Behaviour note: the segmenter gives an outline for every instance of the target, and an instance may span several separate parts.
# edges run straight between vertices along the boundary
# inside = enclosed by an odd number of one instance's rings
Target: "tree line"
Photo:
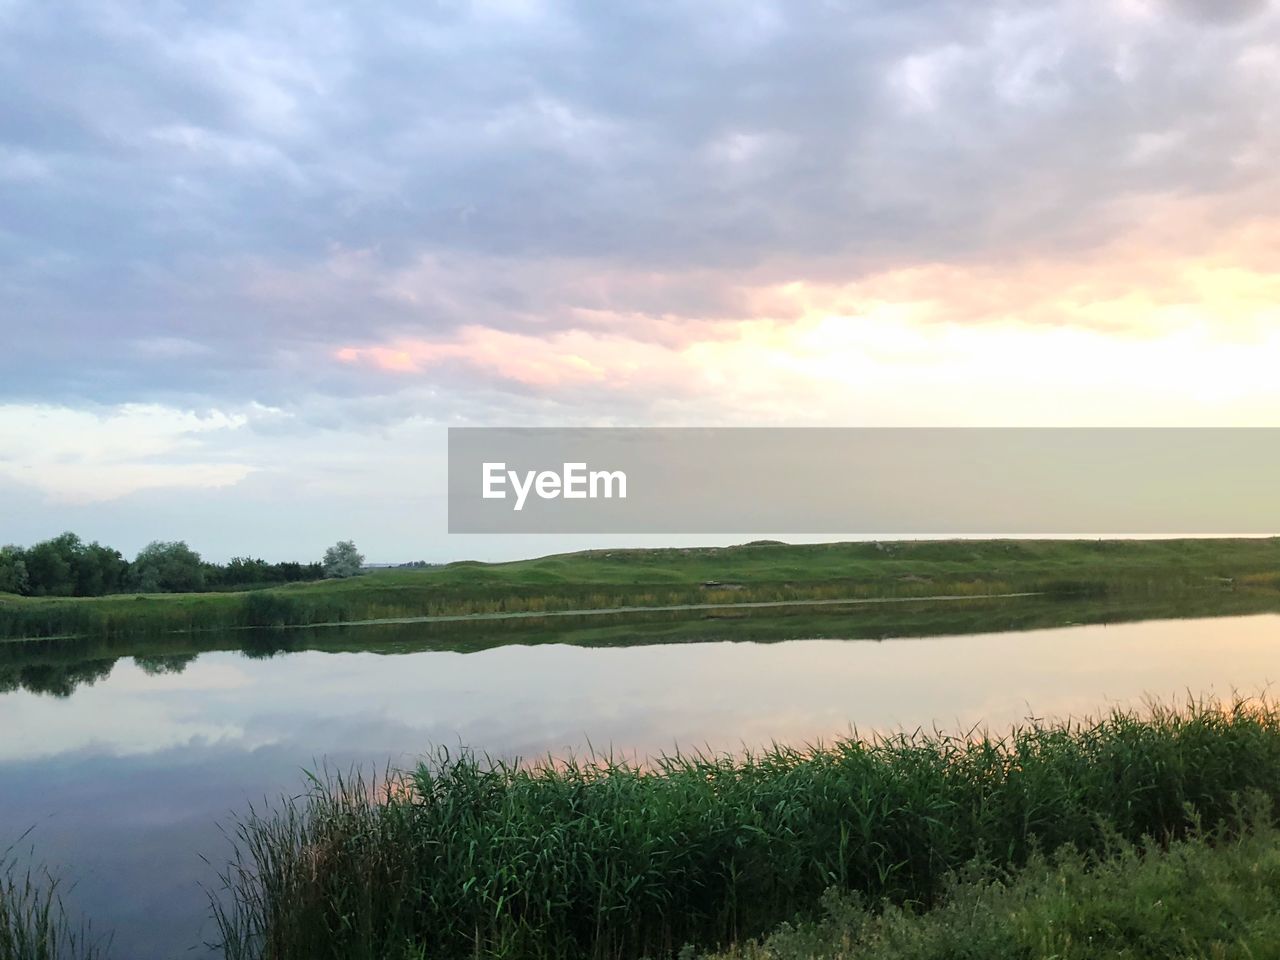
[[[85,543],[78,535],[69,532],[25,548],[15,545],[0,546],[0,592],[35,597],[58,596],[99,596],[116,593],[201,592],[238,589],[359,574],[364,560],[351,541],[342,541],[327,550],[323,561],[306,563],[292,561],[273,563],[250,557],[236,557],[223,564],[206,561],[183,541],[155,541],[143,548],[132,561],[125,558],[119,550],[95,542]]]

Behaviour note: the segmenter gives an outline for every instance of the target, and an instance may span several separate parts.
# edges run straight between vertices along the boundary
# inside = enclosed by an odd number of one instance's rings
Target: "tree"
[[[119,551],[102,545],[95,541],[82,548],[76,555],[72,563],[72,571],[75,582],[75,593],[79,596],[98,596],[119,591],[124,581],[128,565]]]
[[[325,577],[330,578],[350,577],[360,573],[365,558],[358,551],[353,541],[339,541],[339,542],[325,551],[322,565]]]
[[[270,565],[261,559],[246,557],[234,557],[220,570],[220,581],[227,586],[249,586],[268,582],[273,579],[270,575]]]
[[[118,551],[95,542],[86,545],[77,534],[67,532],[49,540],[38,543],[26,550],[11,545],[0,550],[0,592],[26,593],[38,596],[97,596],[118,591],[121,587],[128,565]]]
[[[83,547],[79,537],[72,533],[65,533],[56,538],[35,544],[25,552],[24,560],[28,576],[30,593],[37,596],[69,596],[75,592],[75,567]]]
[[[29,586],[29,579],[25,561],[25,552],[20,547],[13,545],[8,545],[0,548],[0,593],[24,594],[28,592]]]
[[[199,554],[194,551],[183,541],[167,542],[156,541],[151,543],[141,551],[129,569],[129,580],[135,589],[145,592],[190,592],[202,590],[205,585],[205,570]]]

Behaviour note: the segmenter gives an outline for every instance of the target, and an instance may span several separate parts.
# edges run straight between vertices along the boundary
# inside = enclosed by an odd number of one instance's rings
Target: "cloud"
[[[0,476],[26,485],[55,500],[80,503],[110,500],[140,490],[156,488],[205,488],[232,485],[247,477],[252,468],[242,463],[207,458],[211,438],[244,428],[246,417],[215,410],[203,415],[154,405],[130,405],[93,412],[62,407],[0,404]]]
[[[479,373],[528,387],[549,389],[581,384],[599,384],[623,392],[645,385],[668,358],[665,348],[628,337],[615,335],[604,336],[584,331],[564,331],[540,338],[477,327],[461,329],[454,340],[442,341],[407,339],[368,346],[342,346],[333,355],[341,363],[367,365],[392,374],[419,374],[439,365],[461,363]]]
[[[1254,17],[1267,9],[1269,0],[1167,0],[1169,7],[1193,19],[1214,23],[1234,23]]]
[[[357,9],[328,0],[249,6],[77,0],[70,7],[10,0],[0,21],[0,403],[7,403],[5,475],[61,498],[187,484],[358,483],[340,451],[413,469],[388,450],[398,431],[454,422],[724,422],[755,418],[924,420],[1066,415],[1091,409],[1091,354],[1100,357],[1111,416],[1138,421],[1275,416],[1277,391],[1256,380],[1247,344],[1270,346],[1278,324],[1275,249],[1280,232],[1280,11],[1268,3],[1129,0],[971,3],[955,0],[622,4],[376,0]],[[1213,359],[1219,383],[1178,396],[1173,385],[1196,350]],[[1027,375],[1058,347],[1079,366],[1061,379]],[[187,410],[222,411],[246,421],[204,428]],[[1144,356],[1169,368],[1124,382],[1121,372]],[[61,410],[40,432],[13,427],[34,410]],[[965,376],[983,378],[970,403],[951,398]],[[891,384],[914,383],[918,400],[907,404]]]

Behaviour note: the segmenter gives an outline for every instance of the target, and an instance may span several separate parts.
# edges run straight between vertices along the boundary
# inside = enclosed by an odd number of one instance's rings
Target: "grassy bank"
[[[378,571],[351,579],[238,593],[134,595],[70,599],[0,597],[0,637],[44,637],[68,634],[97,635],[329,623],[384,618],[575,610],[622,606],[878,597],[920,597],[939,594],[974,596],[1021,591],[1042,591],[1055,595],[1140,595],[1158,593],[1280,589],[1280,538],[1262,539],[1130,541],[919,541],[801,545],[765,543],[728,548],[591,551],[502,564],[462,562],[435,569]]]
[[[925,908],[945,901],[949,873],[979,858],[999,868],[1022,866],[1039,851],[1069,847],[1085,854],[1106,850],[1114,839],[1177,839],[1193,825],[1230,822],[1244,793],[1280,801],[1280,710],[1270,704],[1202,704],[1140,716],[1122,711],[1084,724],[1026,726],[1003,738],[906,735],[870,742],[847,740],[809,751],[779,748],[751,758],[670,757],[644,769],[604,762],[510,765],[448,755],[374,789],[364,783],[319,782],[308,795],[242,821],[237,831],[239,859],[230,872],[220,920],[229,958],[618,957],[663,956],[690,944],[710,948],[759,936],[796,916],[813,916],[828,888]]]
[[[824,919],[787,925],[761,943],[750,943],[719,956],[717,960],[1025,960],[1088,960],[1132,958],[1208,958],[1248,960],[1275,956],[1280,939],[1280,833],[1264,817],[1242,832],[1212,832],[1162,846],[1150,841],[1139,845],[1116,842],[1103,858],[1086,857],[1068,849],[1050,858],[1038,858],[1020,871],[952,880],[936,908],[926,911],[869,905],[855,896],[832,894],[824,898]]]

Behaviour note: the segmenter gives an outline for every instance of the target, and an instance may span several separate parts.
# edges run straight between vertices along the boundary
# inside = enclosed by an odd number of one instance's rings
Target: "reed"
[[[870,903],[856,895],[827,893],[820,920],[784,925],[764,940],[738,945],[718,960],[810,960],[848,958],[863,960],[1022,960],[1047,956],[1059,960],[1095,960],[1099,958],[1255,958],[1273,955],[1280,940],[1280,832],[1273,826],[1270,805],[1243,798],[1239,822],[1164,845],[1149,839],[1138,845],[1116,839],[1103,856],[1088,856],[1067,848],[1049,856],[1036,856],[1028,866],[1017,871],[960,870],[948,884],[940,904],[929,911]]]
[[[1030,722],[1004,735],[913,732],[796,749],[780,746],[749,756],[668,755],[642,766],[596,757],[525,764],[441,751],[415,770],[370,782],[357,776],[316,778],[303,796],[241,819],[234,831],[237,849],[215,909],[228,958],[650,957],[670,955],[687,943],[709,948],[759,936],[787,919],[813,913],[827,889],[854,891],[872,900],[928,905],[937,901],[952,870],[976,860],[1014,868],[1043,850],[1100,851],[1114,838],[1176,840],[1192,825],[1227,822],[1243,793],[1280,801],[1280,708],[1265,700],[1128,710],[1065,723]]]
[[[87,925],[73,923],[62,903],[58,880],[47,871],[19,865],[14,846],[0,853],[0,960],[100,960],[106,956],[108,944],[93,938]]]

